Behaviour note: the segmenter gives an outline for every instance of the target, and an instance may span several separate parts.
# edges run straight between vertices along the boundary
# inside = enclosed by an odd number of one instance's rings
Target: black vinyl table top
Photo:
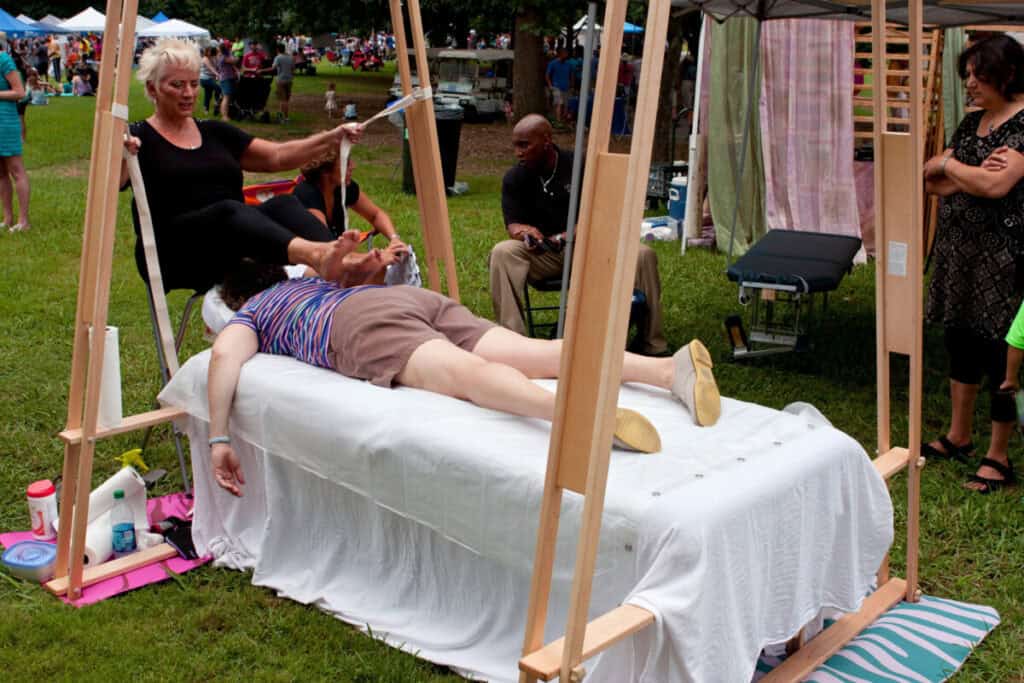
[[[796,287],[801,292],[835,291],[845,274],[852,268],[853,260],[861,245],[861,240],[855,237],[802,231],[771,230],[727,269],[727,276],[731,281]]]

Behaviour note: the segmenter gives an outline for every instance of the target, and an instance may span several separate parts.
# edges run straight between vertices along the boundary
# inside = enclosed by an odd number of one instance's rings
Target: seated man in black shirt
[[[532,114],[523,118],[513,130],[513,148],[519,163],[505,174],[502,186],[502,207],[509,238],[492,248],[489,265],[492,300],[497,320],[502,326],[525,335],[521,298],[526,282],[561,277],[563,270],[563,245],[568,214],[573,158],[572,150],[560,150],[552,141],[552,127],[543,116]],[[668,346],[663,334],[660,295],[661,288],[655,252],[645,245],[640,245],[634,287],[645,295],[649,311],[644,325],[630,349],[648,355],[667,354]]]

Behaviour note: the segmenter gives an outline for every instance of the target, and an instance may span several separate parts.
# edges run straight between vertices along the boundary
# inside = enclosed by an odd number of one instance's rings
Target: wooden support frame
[[[182,409],[161,408],[125,418],[120,425],[98,428],[100,381],[103,368],[104,334],[89,335],[90,329],[104,329],[107,322],[117,214],[119,180],[128,115],[128,98],[134,53],[137,0],[108,0],[106,7],[105,47],[100,69],[100,84],[96,100],[76,315],[66,428],[59,434],[65,445],[55,578],[46,585],[50,591],[73,600],[80,598],[83,588],[91,584],[173,556],[174,549],[164,544],[84,570],[84,551],[94,453],[97,440],[167,422],[184,415]],[[441,269],[444,273],[449,297],[458,300],[459,294],[432,102],[428,100],[406,110],[424,236],[429,284],[436,291],[441,291]],[[162,346],[172,373],[178,365],[161,285],[154,291]],[[428,73],[418,0],[409,0],[409,17],[417,63],[421,73]],[[400,0],[391,0],[392,16],[401,45],[406,43]],[[399,63],[405,94],[412,93],[407,51],[399,50]],[[137,163],[128,163],[135,187],[143,187]],[[148,221],[148,206],[143,195],[140,199],[142,219]],[[155,262],[155,244],[146,244],[146,250]]]
[[[617,59],[604,59],[600,64],[588,156],[591,160],[583,184],[575,274],[571,289],[562,365],[544,489],[519,683],[553,679],[577,682],[585,675],[583,660],[653,623],[655,617],[647,610],[625,604],[588,623],[587,615],[607,477],[615,394],[621,374],[621,351],[626,329],[623,307],[631,284],[636,253],[635,225],[642,212],[634,198],[644,196],[640,180],[649,168],[651,142],[661,70],[669,0],[654,0],[649,4],[644,55],[645,76],[640,88],[635,123],[636,134],[628,157],[606,151]],[[854,614],[846,615],[805,645],[800,637],[791,641],[797,651],[764,679],[771,682],[801,680],[896,603],[919,600],[918,586],[921,438],[922,327],[923,195],[920,185],[923,161],[922,106],[910,106],[909,133],[888,133],[884,88],[874,87],[876,224],[879,243],[877,269],[878,450],[875,468],[886,480],[906,468],[908,475],[907,578],[890,578],[887,556],[879,571],[879,587]],[[565,637],[544,647],[543,641],[561,499],[564,488],[585,495]],[[909,447],[892,448],[889,358],[892,352],[910,356]],[[910,102],[919,103],[923,98],[921,60],[922,0],[909,0]],[[620,54],[626,0],[607,0],[604,24],[604,55]],[[885,43],[885,0],[872,0],[874,83],[884,83]]]
[[[428,284],[434,291],[443,292],[440,274],[443,268],[448,297],[458,302],[460,299],[447,203],[432,99],[427,99],[405,110],[412,164],[424,238]],[[402,0],[388,0],[397,45],[396,56],[403,94],[408,96],[413,91],[405,19],[402,10]],[[407,0],[408,17],[417,69],[423,87],[429,86],[429,69],[423,37],[424,33],[418,0]]]
[[[641,221],[648,174],[670,6],[670,0],[654,0],[649,4],[643,58],[646,72],[638,93],[636,120],[635,130],[629,155],[609,153],[609,140],[627,0],[609,0],[606,4],[601,52],[607,57],[599,62],[588,151],[588,163],[583,183],[561,366],[529,602],[520,679],[522,683],[559,676],[564,682],[583,678],[582,661],[627,635],[654,622],[651,612],[626,605],[588,624],[588,614],[612,440],[615,406],[619,390],[631,292],[639,245],[635,228]],[[543,640],[551,583],[562,493],[566,489],[585,495],[565,638],[544,648]]]

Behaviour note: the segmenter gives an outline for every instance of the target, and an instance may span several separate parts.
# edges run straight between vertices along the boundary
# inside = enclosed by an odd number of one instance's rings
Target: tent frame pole
[[[567,304],[569,281],[571,276],[573,252],[578,211],[579,195],[582,171],[582,157],[585,138],[587,104],[589,99],[597,6],[597,2],[588,2],[587,27],[584,36],[584,58],[578,107],[569,209],[566,224],[566,237],[556,338],[564,337],[565,313]]]

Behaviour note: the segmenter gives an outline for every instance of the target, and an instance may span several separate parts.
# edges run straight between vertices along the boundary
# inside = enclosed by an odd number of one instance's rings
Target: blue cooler
[[[683,225],[685,221],[687,193],[687,178],[681,175],[677,175],[671,179],[669,190],[668,211],[669,216],[677,221],[679,228],[679,238],[683,240]]]
[[[681,222],[684,220],[686,211],[687,180],[685,176],[678,175],[672,178],[669,189],[668,212],[669,216]]]

